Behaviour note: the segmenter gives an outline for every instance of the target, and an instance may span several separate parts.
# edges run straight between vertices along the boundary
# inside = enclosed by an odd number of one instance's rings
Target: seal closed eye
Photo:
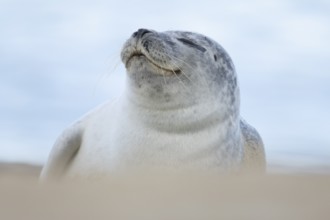
[[[183,38],[177,38],[177,40],[178,40],[184,44],[199,50],[203,52],[207,51],[206,50],[205,48],[199,45],[198,45],[191,41],[187,39]]]

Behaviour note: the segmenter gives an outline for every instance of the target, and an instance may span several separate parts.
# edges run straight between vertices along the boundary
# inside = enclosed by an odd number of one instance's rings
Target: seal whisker
[[[109,66],[105,69],[108,71],[102,71],[98,77],[93,87],[93,96],[95,95],[96,89],[99,85],[104,79],[108,79],[112,73],[116,72],[116,71],[121,63],[120,57],[116,56],[112,56],[111,59],[113,59],[113,61],[111,66],[111,68],[109,63]],[[111,61],[104,61],[106,62],[106,63]],[[110,58],[106,59],[108,60],[108,59],[110,60]]]
[[[204,78],[207,76],[203,75],[197,74],[197,76],[200,80],[201,78],[202,84],[203,82],[205,89],[206,87],[210,95],[211,94],[212,94],[210,90],[209,86],[206,79]],[[182,69],[182,68],[179,67],[177,63],[173,60],[173,64],[177,66],[183,74],[184,75],[195,85],[197,85],[197,83],[188,76]],[[187,63],[181,59],[178,58],[173,56],[172,58],[184,63]],[[188,67],[193,68],[192,65],[188,64],[187,65]]]
[[[111,70],[107,73],[107,77],[111,76],[109,75],[115,72],[119,66],[121,62],[120,59],[117,59],[116,63],[114,65]]]
[[[107,77],[109,77],[109,75],[115,72],[118,67],[121,63],[121,60],[119,56],[118,58],[118,55],[116,54],[118,54],[120,50],[119,51],[115,53],[115,54],[108,58],[110,59],[108,60],[112,59],[114,64],[111,66],[113,67],[109,66],[108,65],[107,71],[108,69],[107,73]]]
[[[176,61],[172,60],[172,62],[175,67],[175,68],[179,69],[179,70],[190,82],[194,84],[195,82],[189,77],[187,73],[186,74],[184,70],[183,72],[183,70]],[[173,59],[174,58],[175,59],[174,55],[173,57],[169,57]],[[172,71],[175,71],[173,69],[172,67]]]
[[[182,59],[179,58],[174,56],[169,56],[170,58],[175,59],[180,62],[186,65],[187,67],[192,68],[193,68],[193,66]]]
[[[172,67],[171,66],[171,70],[173,74],[178,79],[180,83],[183,87],[186,91],[187,89],[187,88],[185,84],[182,80],[177,74],[177,71]],[[180,73],[182,73],[187,79],[191,80],[178,65],[175,62],[173,63],[175,67],[179,69]],[[165,82],[166,82],[165,75],[166,74],[163,74]],[[164,61],[161,62],[165,65]]]
[[[167,85],[165,73],[165,70],[164,69],[160,69],[162,72],[161,76],[162,75],[163,76],[164,84],[165,85]],[[164,61],[161,62],[164,64]]]
[[[167,85],[166,78],[165,74],[161,74],[163,75],[164,85]]]
[[[204,85],[204,86],[208,91],[209,94],[213,94],[212,93],[210,90],[209,83],[208,83],[205,75],[203,74],[197,74],[197,77],[199,77]],[[193,68],[191,64],[189,64],[185,61],[181,59],[174,56],[170,57],[173,59],[175,59],[180,62],[185,63],[189,68]],[[194,81],[192,80],[189,78],[190,81]],[[176,64],[175,61],[174,64]],[[214,98],[214,96],[211,97]],[[215,101],[214,99],[213,101]]]
[[[180,80],[180,78],[177,74],[175,70],[172,70],[172,71],[175,76],[179,81],[180,83],[186,91],[190,91],[189,90],[185,84],[182,80],[181,78]]]
[[[197,76],[200,80],[201,78],[202,83],[203,83],[205,88],[207,89],[209,94],[212,94],[210,90],[209,86],[206,80],[204,75],[197,74]],[[179,68],[183,75],[185,75],[189,80],[189,81],[195,85],[198,85],[196,81],[195,83],[182,69],[182,68],[179,67],[177,63],[173,60],[173,64],[177,66],[177,68]],[[182,60],[173,56],[172,58],[176,59],[180,61]],[[192,68],[192,66],[190,65],[188,66]],[[215,101],[214,99],[213,101]]]
[[[174,56],[170,56],[171,59],[172,57],[172,63],[175,67],[179,69],[180,71],[193,85],[198,86],[198,83],[191,79],[182,69],[177,63],[177,61],[184,63],[186,63],[189,68],[193,68],[192,65],[188,64],[184,61],[181,59]],[[212,102],[216,102],[216,100],[214,96],[213,96],[209,86],[205,77],[206,77],[205,75],[201,74],[197,74],[197,76],[200,80],[201,79],[202,84],[204,84],[204,87],[207,91],[209,95],[210,93],[210,97],[212,100]]]
[[[165,70],[161,69],[162,73],[161,75],[162,75],[164,81],[164,85],[167,85],[166,81]]]
[[[186,71],[180,70],[181,74],[185,76],[185,78],[187,78],[192,84],[196,85],[196,83],[191,80],[189,76],[184,72]],[[178,75],[174,69],[172,71],[177,78],[181,81],[183,85],[185,84],[182,80]]]

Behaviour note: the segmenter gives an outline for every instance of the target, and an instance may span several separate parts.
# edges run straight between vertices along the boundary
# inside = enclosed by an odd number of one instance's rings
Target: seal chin
[[[148,56],[141,52],[137,51],[135,51],[129,56],[125,64],[127,70],[131,66],[131,62],[134,62],[134,60],[138,60],[140,62],[147,62],[152,65],[155,70],[153,71],[151,71],[157,75],[165,75],[163,76],[177,75],[181,74],[181,70],[179,69],[170,69],[162,66],[158,64],[154,61],[149,58]]]

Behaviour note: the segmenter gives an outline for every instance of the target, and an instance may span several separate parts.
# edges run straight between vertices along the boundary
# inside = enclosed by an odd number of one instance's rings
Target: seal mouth
[[[181,70],[179,69],[169,69],[162,66],[161,66],[152,60],[147,56],[141,52],[137,51],[136,51],[132,53],[127,60],[126,64],[126,68],[127,67],[130,61],[135,57],[139,58],[144,57],[152,64],[156,67],[164,72],[169,73],[163,75],[170,75],[174,74],[178,75],[181,74]]]
[[[130,55],[128,59],[127,58],[126,66],[128,66],[128,64],[133,57],[147,57],[142,53],[137,51],[135,52],[134,52]]]

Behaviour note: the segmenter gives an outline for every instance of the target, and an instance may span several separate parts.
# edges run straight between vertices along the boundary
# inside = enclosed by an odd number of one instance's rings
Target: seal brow
[[[195,43],[187,39],[183,38],[177,38],[177,40],[178,40],[184,44],[199,50],[203,52],[207,51],[206,50],[205,48],[199,45],[198,45]]]

